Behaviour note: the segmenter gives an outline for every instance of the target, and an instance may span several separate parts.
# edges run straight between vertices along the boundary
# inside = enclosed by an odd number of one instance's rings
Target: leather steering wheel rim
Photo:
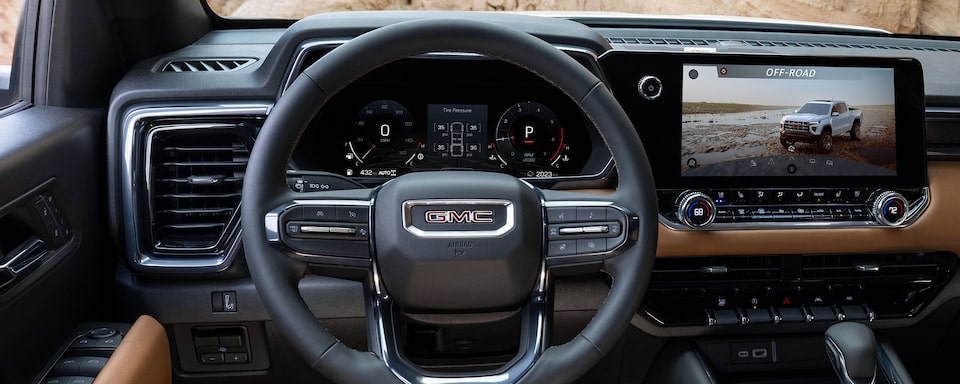
[[[402,382],[386,364],[372,353],[357,351],[343,345],[317,321],[299,294],[297,283],[307,270],[304,263],[284,256],[267,242],[264,216],[291,197],[285,181],[286,166],[299,137],[316,114],[331,97],[365,74],[383,65],[412,56],[433,52],[465,52],[481,54],[512,63],[526,69],[554,85],[579,105],[596,126],[615,159],[619,176],[618,189],[605,197],[636,213],[637,221],[628,247],[615,257],[602,259],[602,268],[613,280],[609,294],[596,315],[577,337],[567,343],[546,348],[521,376],[506,378],[510,382],[571,382],[584,373],[611,350],[635,314],[647,285],[655,256],[657,231],[656,200],[652,174],[645,152],[631,122],[605,85],[584,67],[558,49],[531,35],[505,26],[465,19],[430,19],[397,23],[368,32],[331,51],[300,74],[278,101],[265,122],[250,156],[243,188],[242,231],[245,255],[260,297],[274,322],[312,367],[337,383]],[[553,191],[542,191],[548,200]]]

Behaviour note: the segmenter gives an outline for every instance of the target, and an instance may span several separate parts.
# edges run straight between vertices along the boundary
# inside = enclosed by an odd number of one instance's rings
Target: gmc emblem
[[[461,211],[449,210],[429,210],[424,213],[426,223],[435,224],[462,223],[466,223],[489,224],[494,222],[494,212],[491,210],[465,210]]]

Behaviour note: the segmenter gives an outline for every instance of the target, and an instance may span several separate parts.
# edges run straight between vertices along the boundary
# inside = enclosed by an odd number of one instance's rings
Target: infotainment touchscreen
[[[895,75],[894,68],[734,64],[707,64],[683,63],[682,68],[680,147],[680,177],[778,177],[831,177],[896,176],[898,171]]]

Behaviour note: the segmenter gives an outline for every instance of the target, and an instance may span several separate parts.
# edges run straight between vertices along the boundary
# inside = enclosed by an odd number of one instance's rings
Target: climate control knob
[[[874,201],[873,208],[873,215],[879,223],[889,226],[900,226],[905,220],[909,202],[901,194],[891,191],[886,191],[877,195]]]
[[[691,228],[697,229],[706,227],[713,223],[716,216],[716,208],[712,198],[701,192],[691,191],[680,195],[677,206],[677,215],[681,222]]]

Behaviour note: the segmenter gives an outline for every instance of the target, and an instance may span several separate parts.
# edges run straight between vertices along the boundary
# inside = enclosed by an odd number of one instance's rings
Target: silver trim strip
[[[376,291],[373,295],[373,311],[370,321],[375,328],[378,342],[370,344],[376,348],[375,352],[399,380],[409,384],[475,384],[480,383],[503,384],[516,382],[527,373],[546,348],[547,294],[548,275],[545,263],[541,264],[539,276],[527,305],[523,310],[523,336],[526,342],[521,341],[521,352],[498,370],[473,373],[473,376],[444,377],[439,374],[435,376],[418,368],[403,356],[398,345],[391,316],[389,312],[392,307],[392,298],[381,288],[378,267],[374,260],[373,271],[373,278]]]
[[[48,255],[48,250],[45,242],[39,238],[33,237],[16,249],[12,250],[13,256],[8,257],[6,261],[0,267],[0,274],[6,274],[10,279],[0,283],[0,288],[4,288],[8,285],[16,282],[20,274]]]
[[[499,199],[424,199],[422,200],[407,200],[402,203],[402,222],[405,230],[421,238],[485,238],[498,237],[510,232],[515,227],[515,207],[512,201]],[[453,231],[429,231],[419,228],[414,225],[412,212],[413,207],[420,206],[435,206],[439,207],[452,205],[473,205],[502,206],[506,208],[506,219],[504,225],[494,230],[471,231],[467,230]]]
[[[141,216],[138,209],[140,196],[135,191],[146,183],[145,170],[139,168],[145,152],[141,142],[144,133],[141,124],[145,120],[163,118],[226,117],[249,116],[267,116],[273,104],[261,103],[211,103],[209,104],[177,105],[144,105],[131,108],[124,113],[120,133],[121,149],[120,198],[124,237],[126,241],[127,253],[135,265],[146,268],[199,269],[197,268],[225,269],[232,261],[239,245],[240,232],[238,227],[233,235],[235,237],[220,254],[200,254],[190,253],[174,256],[157,255],[142,247],[141,230]]]

